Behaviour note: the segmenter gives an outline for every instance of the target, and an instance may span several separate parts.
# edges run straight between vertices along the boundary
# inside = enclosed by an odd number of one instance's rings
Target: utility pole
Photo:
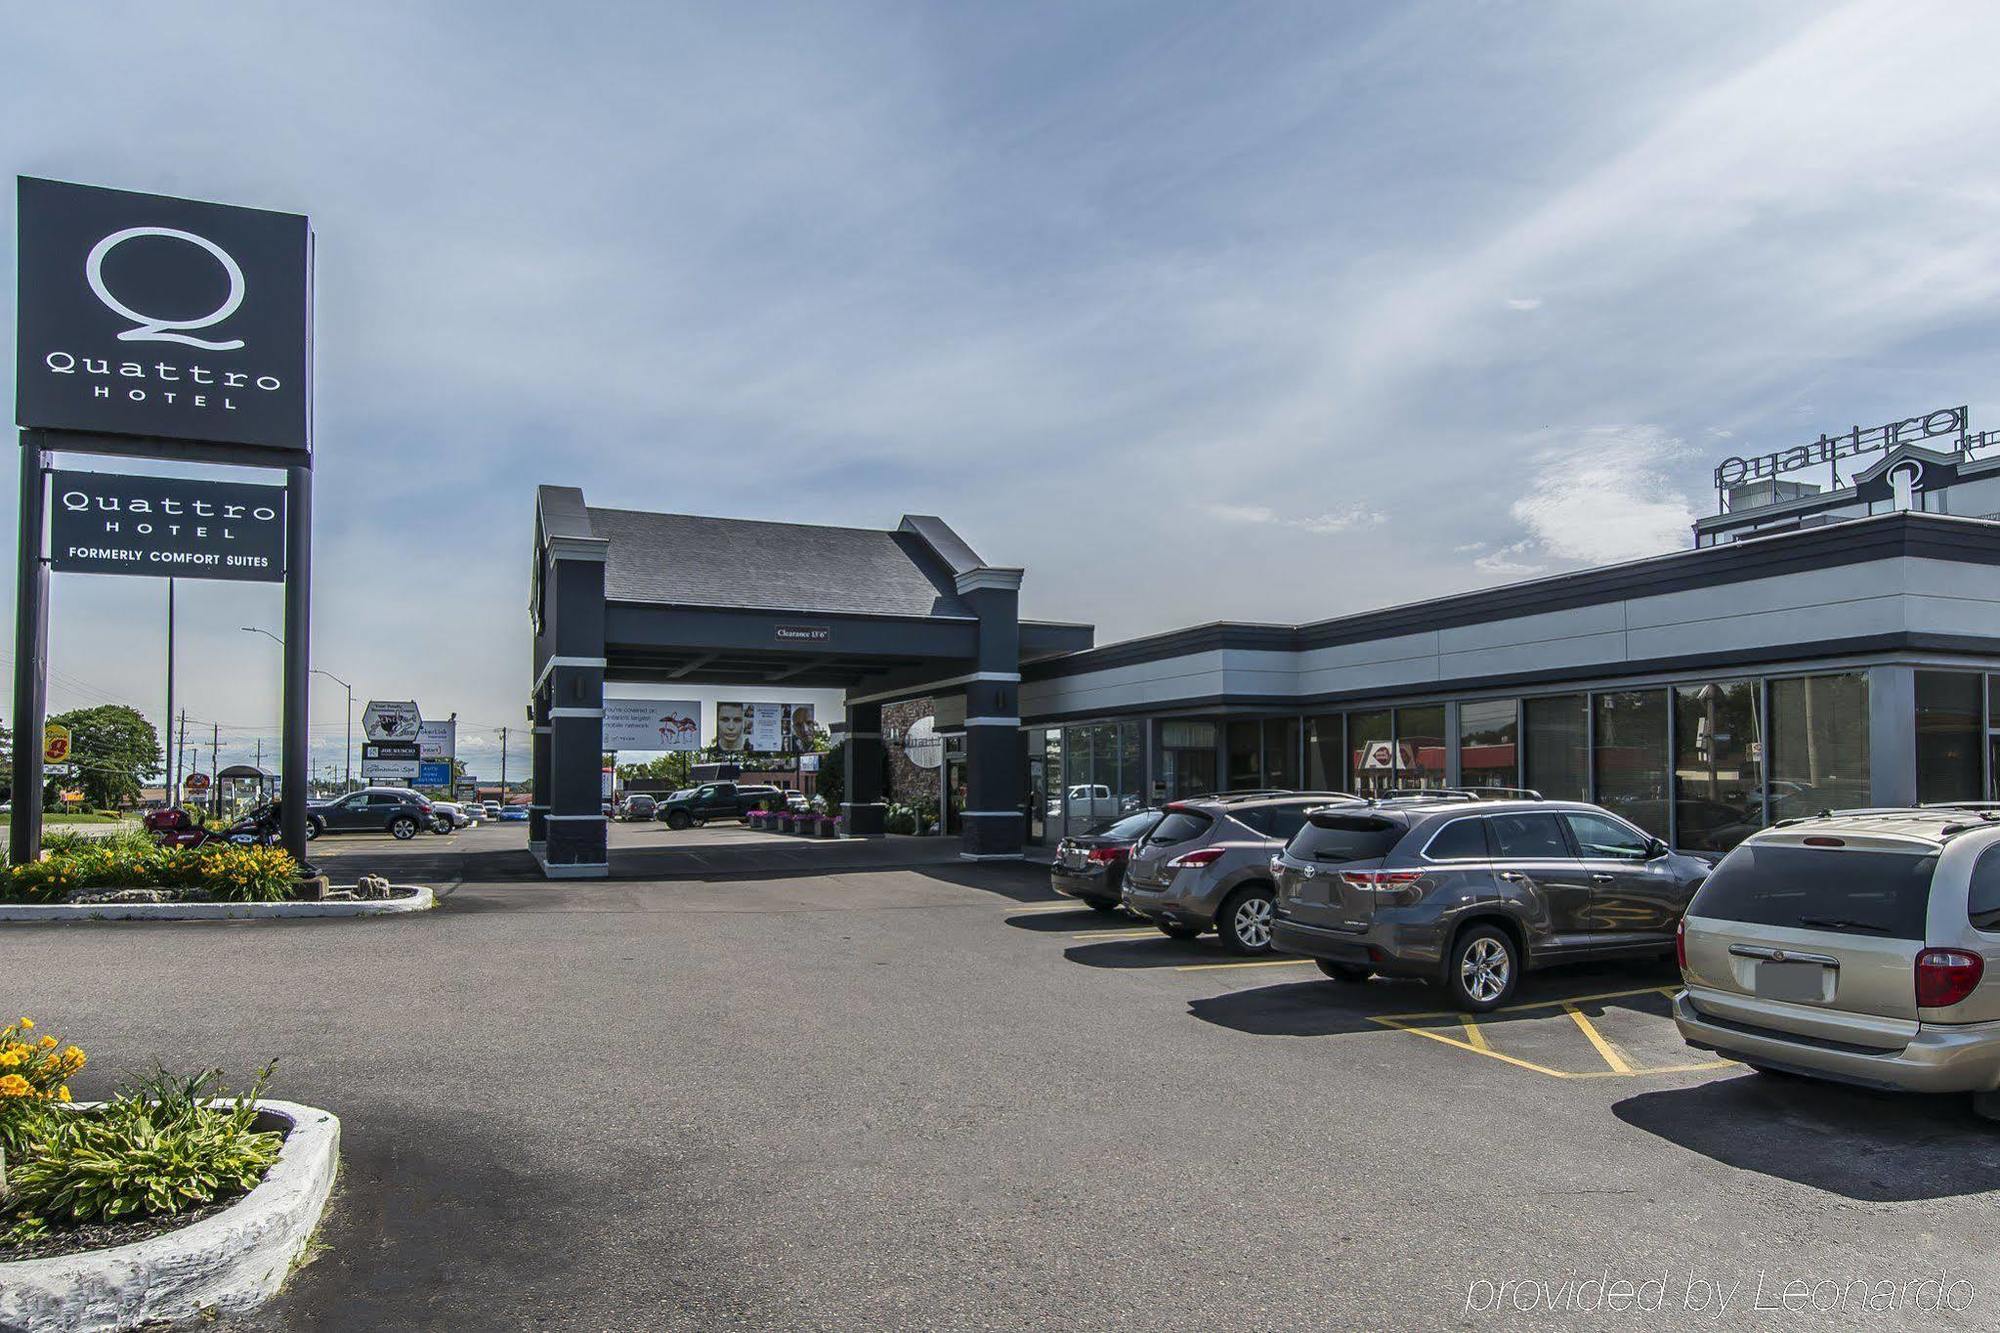
[[[508,729],[505,725],[499,729],[502,746],[500,781],[503,802],[507,794],[507,751]]]
[[[213,816],[219,817],[221,813],[221,791],[219,778],[221,767],[219,760],[219,723],[212,725],[212,739],[211,756],[213,765],[217,771],[211,778],[210,791],[210,808]]]
[[[179,719],[178,739],[176,743],[176,766],[178,773],[175,790],[169,794],[175,804],[180,803],[183,795],[182,789],[187,775],[186,761],[186,716],[184,708]]]

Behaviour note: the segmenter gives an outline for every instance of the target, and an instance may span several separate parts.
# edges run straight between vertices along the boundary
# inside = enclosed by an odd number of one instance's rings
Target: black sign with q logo
[[[22,427],[266,447],[299,455],[309,452],[311,236],[303,216],[21,177],[18,182],[19,272],[17,422]]]

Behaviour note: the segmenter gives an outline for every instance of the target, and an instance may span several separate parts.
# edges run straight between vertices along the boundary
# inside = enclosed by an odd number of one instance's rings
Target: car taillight
[[[1222,857],[1224,851],[1219,848],[1206,848],[1189,852],[1173,858],[1167,862],[1166,869],[1173,870],[1203,867],[1213,863]]]
[[[1675,947],[1677,965],[1680,970],[1685,972],[1687,968],[1687,956],[1685,918],[1683,918],[1676,924]]]
[[[1959,949],[1925,949],[1917,957],[1915,964],[1916,1003],[1921,1008],[1940,1008],[1952,1006],[1966,999],[1979,984],[1983,976],[1984,960],[1980,955]]]
[[[1086,854],[1089,861],[1098,864],[1109,864],[1116,861],[1120,854],[1119,849],[1102,847],[1088,849]]]
[[[1275,878],[1282,874],[1284,869],[1284,862],[1282,856],[1274,856],[1269,860],[1268,868],[1271,875]]]
[[[1377,891],[1403,888],[1414,884],[1423,877],[1423,870],[1351,870],[1339,872],[1342,882],[1352,888]]]

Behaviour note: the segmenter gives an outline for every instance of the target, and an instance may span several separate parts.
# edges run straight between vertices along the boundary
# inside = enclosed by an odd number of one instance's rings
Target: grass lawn
[[[45,813],[42,818],[45,826],[68,824],[113,824],[123,822],[123,817],[117,815],[96,813],[73,814],[67,813]],[[0,813],[0,825],[11,823],[11,815],[7,813]]]

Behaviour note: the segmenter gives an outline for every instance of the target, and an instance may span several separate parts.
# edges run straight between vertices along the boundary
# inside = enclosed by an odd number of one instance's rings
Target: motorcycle
[[[278,803],[274,801],[256,807],[241,818],[219,830],[202,825],[187,809],[175,807],[151,812],[144,817],[143,825],[161,847],[198,848],[211,845],[272,846],[280,844],[282,832]]]

